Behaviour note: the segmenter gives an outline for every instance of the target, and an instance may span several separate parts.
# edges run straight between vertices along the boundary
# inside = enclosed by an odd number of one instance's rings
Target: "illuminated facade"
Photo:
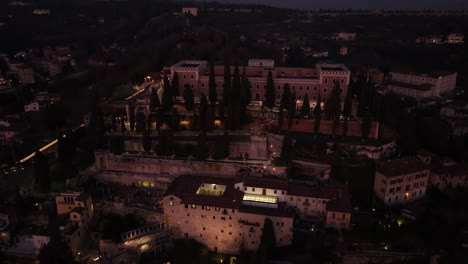
[[[344,102],[350,79],[350,72],[348,68],[341,64],[318,64],[313,68],[303,68],[275,67],[273,60],[261,59],[250,59],[247,66],[239,66],[240,75],[245,68],[246,75],[250,81],[251,85],[252,101],[259,101],[264,100],[266,91],[266,83],[269,72],[272,73],[275,89],[276,102],[279,103],[283,90],[283,86],[287,83],[290,85],[291,91],[295,93],[297,99],[301,102],[307,92],[312,107],[315,106],[319,92],[324,103],[337,82],[342,90],[342,101]],[[170,75],[171,79],[176,71],[179,77],[180,90],[187,84],[193,89],[195,97],[199,97],[202,94],[208,95],[209,72],[210,68],[207,61],[191,60],[184,60],[170,67]],[[214,68],[216,87],[218,99],[222,99],[222,94],[224,83],[224,66],[215,65]],[[234,66],[231,66],[231,75],[234,71]]]
[[[429,178],[430,166],[429,168],[430,158],[421,155],[417,157],[406,157],[387,161],[377,164],[374,185],[374,191],[376,196],[384,201],[384,203],[389,205],[407,203],[421,198],[425,196],[427,186]]]
[[[242,248],[249,250],[256,250],[259,245],[265,219],[269,218],[273,223],[277,246],[285,246],[291,243],[294,218],[319,221],[327,226],[339,229],[350,229],[351,205],[347,188],[336,183],[320,184],[291,183],[284,179],[274,179],[245,176],[237,176],[233,178],[228,178],[197,176],[180,176],[171,184],[164,197],[163,203],[165,223],[172,229],[176,237],[194,238],[208,246],[211,250],[235,254]]]

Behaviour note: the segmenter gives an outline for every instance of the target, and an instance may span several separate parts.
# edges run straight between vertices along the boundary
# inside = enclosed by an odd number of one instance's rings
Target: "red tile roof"
[[[287,190],[288,184],[287,180],[280,179],[276,179],[260,177],[246,177],[244,181],[244,186],[251,187],[255,187],[271,189],[282,190]]]
[[[406,157],[387,161],[377,164],[376,171],[381,173],[388,178],[415,173],[431,169],[430,166],[421,161],[419,158],[412,156],[410,157]]]
[[[431,165],[431,171],[440,175],[445,174],[449,176],[454,176],[458,177],[463,176],[468,176],[468,164],[455,162],[447,159],[438,157],[434,157],[432,160]]]

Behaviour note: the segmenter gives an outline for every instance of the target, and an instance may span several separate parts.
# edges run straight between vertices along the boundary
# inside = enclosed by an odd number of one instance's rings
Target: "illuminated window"
[[[192,209],[196,209],[196,205],[192,204],[191,207]]]
[[[174,201],[171,200],[169,203],[170,206],[174,206]]]

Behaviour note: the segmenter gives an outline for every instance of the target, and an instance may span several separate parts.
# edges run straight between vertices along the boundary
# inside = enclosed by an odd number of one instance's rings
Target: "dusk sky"
[[[349,8],[359,9],[370,8],[393,9],[464,9],[468,8],[468,0],[217,0],[225,3],[229,2],[236,3],[254,3],[294,8],[307,9],[330,8],[334,8],[338,9]]]

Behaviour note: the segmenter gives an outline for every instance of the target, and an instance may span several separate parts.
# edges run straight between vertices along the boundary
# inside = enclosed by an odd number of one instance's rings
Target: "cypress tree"
[[[224,78],[223,97],[223,104],[226,106],[228,106],[230,102],[229,98],[231,94],[231,76],[230,67],[227,61],[224,67]]]
[[[199,110],[199,129],[203,131],[206,131],[207,127],[207,99],[204,93],[202,93],[200,101]]]
[[[369,135],[371,127],[371,116],[367,108],[366,107],[364,116],[361,124],[361,132],[362,140],[367,139]]]
[[[306,93],[303,100],[303,104],[301,110],[301,116],[304,117],[309,116],[310,112],[310,104],[308,96],[308,94]]]
[[[349,117],[351,115],[352,109],[352,93],[349,89],[346,97],[343,111],[343,115],[346,117]]]
[[[247,108],[251,101],[251,85],[249,80],[246,75],[245,68],[244,66],[241,81],[241,85],[240,98],[241,102],[240,115],[241,123],[245,123],[246,122]]]
[[[209,82],[208,87],[209,85],[209,101],[214,104],[215,103],[217,102],[217,96],[216,85],[215,76],[214,67],[213,63],[210,63]]]
[[[295,117],[296,109],[296,97],[295,93],[292,93],[290,99],[288,113],[288,128],[290,129],[292,125],[293,121]]]
[[[194,95],[192,89],[189,84],[185,84],[184,95],[184,104],[186,109],[189,110],[189,111],[194,109]]]
[[[162,107],[165,112],[170,110],[171,108],[172,110],[173,102],[173,96],[171,91],[171,87],[167,76],[164,76],[164,87],[162,101]]]
[[[273,72],[269,71],[267,79],[266,88],[266,95],[265,93],[266,101],[266,107],[271,108],[273,108],[275,105],[275,94],[274,83],[272,73]]]
[[[230,100],[231,100],[230,106],[231,112],[231,129],[235,130],[240,128],[240,111],[241,105],[240,107],[241,102],[240,101],[241,83],[239,71],[237,64],[234,69],[234,73],[232,82],[231,91],[231,96]]]
[[[290,97],[291,97],[290,87],[288,83],[285,83],[283,87],[283,91],[280,103],[280,109],[284,109],[289,110]]]
[[[316,104],[316,105],[314,108],[314,134],[318,136],[320,125],[322,111],[321,106],[321,96],[319,92],[318,98]]]
[[[343,136],[346,137],[348,132],[348,117],[346,117],[344,118],[343,129]]]
[[[136,132],[139,133],[145,133],[146,131],[145,121],[145,117],[144,113],[140,110],[141,111],[137,111],[136,118]]]
[[[148,153],[151,151],[152,147],[152,140],[150,136],[145,133],[142,138],[142,144],[145,152]]]
[[[49,166],[47,157],[41,152],[37,151],[34,156],[33,161],[33,165],[35,181],[39,191],[42,192],[47,192],[49,189],[50,185]]]
[[[177,72],[174,72],[174,75],[172,79],[172,83],[171,87],[173,99],[175,100],[176,97],[180,95],[179,78],[179,76]]]

